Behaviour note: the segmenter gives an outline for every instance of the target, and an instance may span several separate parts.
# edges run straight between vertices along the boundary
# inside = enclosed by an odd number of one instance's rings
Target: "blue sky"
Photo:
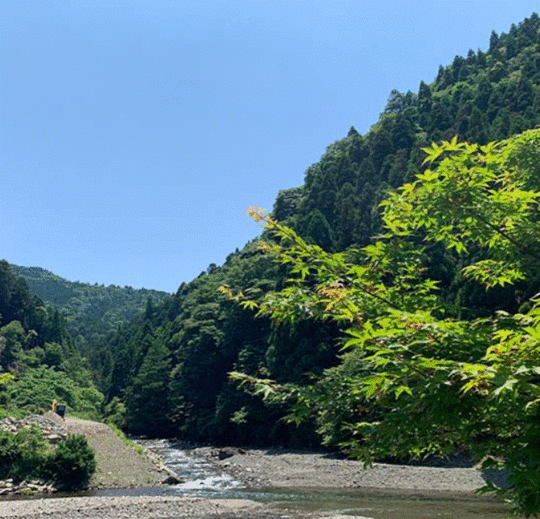
[[[503,32],[540,9],[537,1],[502,0],[424,1],[321,0],[137,1],[1,0],[0,11],[0,257],[16,265],[44,267],[69,280],[176,291],[181,282],[191,280],[211,263],[221,264],[228,254],[258,235],[261,229],[244,214],[251,204],[270,209],[278,191],[303,184],[304,171],[321,157],[327,145],[345,136],[351,124],[364,134],[377,120],[392,89],[417,92],[420,81],[432,82],[439,68],[471,49],[487,50],[491,31]]]

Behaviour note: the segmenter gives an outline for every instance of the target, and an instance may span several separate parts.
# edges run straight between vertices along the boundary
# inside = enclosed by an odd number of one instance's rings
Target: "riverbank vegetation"
[[[20,417],[33,413],[42,413],[49,409],[54,400],[64,403],[69,410],[94,416],[100,413],[103,396],[95,387],[84,359],[73,343],[65,322],[58,312],[47,308],[41,299],[30,293],[25,281],[15,276],[4,260],[0,265],[0,364],[2,372],[0,376],[0,417]],[[56,488],[79,488],[85,485],[95,469],[94,455],[83,436],[68,436],[55,445],[49,442],[39,427],[32,426],[13,431],[0,428],[0,479],[11,479],[16,483],[33,480],[52,481]]]
[[[89,447],[85,437],[80,435],[69,435],[54,446],[48,442],[40,428],[35,425],[23,428],[15,432],[7,430],[0,430],[0,479],[4,480],[11,479],[16,483],[23,481],[37,480],[45,482],[52,481],[56,489],[70,490],[83,488],[87,484],[95,469],[96,465],[93,451]]]

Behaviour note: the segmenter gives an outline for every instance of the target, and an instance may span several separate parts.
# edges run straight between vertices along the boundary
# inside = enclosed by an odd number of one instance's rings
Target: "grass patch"
[[[10,418],[17,419],[15,420],[21,419],[31,414],[30,412],[23,410],[17,409],[13,409],[9,410],[2,408],[0,408],[0,419]]]
[[[107,426],[111,429],[122,442],[131,448],[135,451],[140,454],[146,454],[147,452],[145,448],[136,442],[128,438],[125,433],[114,424],[106,421]]]

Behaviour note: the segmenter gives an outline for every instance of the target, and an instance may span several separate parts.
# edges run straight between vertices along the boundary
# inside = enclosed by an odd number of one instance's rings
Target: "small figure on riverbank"
[[[58,414],[63,420],[65,416],[65,410],[66,408],[64,404],[57,404],[56,407],[56,414]]]

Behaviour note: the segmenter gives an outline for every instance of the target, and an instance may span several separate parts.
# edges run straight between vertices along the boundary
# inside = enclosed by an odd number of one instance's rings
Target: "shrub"
[[[5,478],[9,477],[19,481],[26,479],[39,478],[43,476],[46,465],[48,453],[47,443],[42,432],[36,425],[29,427],[25,427],[16,433],[9,431],[0,431],[0,478]]]
[[[9,431],[1,430],[0,433],[0,478],[4,478],[8,477],[10,469],[15,461],[20,458],[21,454],[19,445],[17,443],[15,434]]]
[[[48,464],[51,477],[65,489],[74,489],[84,487],[88,482],[95,471],[96,463],[94,453],[88,444],[86,438],[81,435],[68,435],[68,437],[61,441],[55,450],[51,453]]]
[[[38,414],[49,409],[53,400],[65,403],[69,412],[73,411],[98,414],[104,396],[95,387],[82,387],[65,373],[43,365],[39,367],[27,369],[7,385],[4,396],[10,407],[16,409],[23,409],[28,412]]]
[[[56,449],[52,450],[39,427],[35,425],[14,432],[0,429],[0,479],[12,478],[16,481],[35,479],[52,479],[59,486],[65,489],[76,489],[84,487],[88,482],[95,470],[96,464],[93,450],[89,446],[85,437],[81,435],[70,435],[59,443]]]
[[[114,397],[109,404],[106,405],[104,409],[104,414],[106,423],[110,426],[112,424],[119,429],[123,429],[126,425],[126,421],[125,417],[126,413],[126,406],[122,403],[118,397]]]

